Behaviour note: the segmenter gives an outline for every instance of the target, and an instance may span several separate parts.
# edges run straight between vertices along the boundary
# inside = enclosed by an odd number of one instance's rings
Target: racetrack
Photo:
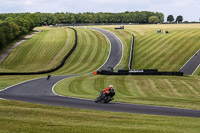
[[[185,64],[181,67],[180,72],[184,72],[184,74],[190,75],[194,75],[193,74],[199,66],[200,64],[200,50],[198,50]]]
[[[96,30],[100,32],[105,35],[108,39],[110,43],[111,47],[111,48],[108,59],[107,60],[103,65],[103,66],[98,69],[99,70],[108,70],[109,67],[113,68],[117,66],[120,62],[122,58],[123,54],[123,46],[121,42],[117,36],[116,36],[110,32],[102,29],[96,28],[90,28]]]
[[[79,75],[68,75],[66,76],[57,76],[53,77],[49,80],[46,80],[46,78],[37,79],[25,82],[11,87],[7,88],[0,92],[0,98],[11,100],[23,101],[27,102],[45,104],[50,105],[63,106],[79,108],[97,110],[111,111],[118,112],[139,113],[145,114],[162,115],[176,116],[193,117],[200,117],[200,110],[193,110],[183,109],[173,108],[161,107],[142,105],[129,104],[110,102],[112,103],[105,104],[97,103],[99,104],[94,103],[94,100],[89,100],[77,98],[64,97],[56,95],[52,90],[53,86],[58,82],[63,79]],[[110,41],[111,45],[111,52],[114,51],[114,53],[118,53],[120,50],[122,53],[122,49],[116,45],[112,45],[112,44],[116,44],[116,38],[114,38],[110,39],[110,37],[114,35],[112,34],[107,31],[107,35],[106,35]],[[110,65],[114,63],[116,64],[112,66],[109,67],[113,67],[117,65],[121,59],[120,55],[119,57],[118,55],[118,60],[112,56],[117,56],[114,54],[110,54],[110,55],[107,61],[100,69],[104,67],[106,64],[106,67],[108,63]],[[121,43],[118,44],[122,45]]]

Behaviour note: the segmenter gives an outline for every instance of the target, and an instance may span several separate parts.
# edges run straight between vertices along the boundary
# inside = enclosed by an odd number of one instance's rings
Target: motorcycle
[[[98,96],[95,100],[95,103],[102,102],[103,103],[107,103],[115,99],[112,97],[115,95],[114,88],[113,91],[108,94],[105,96],[103,96],[103,92],[100,93],[99,98]]]
[[[48,80],[50,80],[51,76],[51,74],[48,74],[47,79]]]

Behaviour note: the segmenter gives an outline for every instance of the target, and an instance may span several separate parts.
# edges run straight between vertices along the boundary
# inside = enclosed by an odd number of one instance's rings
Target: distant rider
[[[49,73],[47,76],[47,80],[49,80],[51,78],[51,74]]]

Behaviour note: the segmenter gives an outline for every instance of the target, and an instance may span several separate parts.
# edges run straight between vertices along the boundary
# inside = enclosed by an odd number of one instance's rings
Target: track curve
[[[119,64],[122,58],[123,54],[123,46],[120,39],[117,36],[110,32],[102,29],[96,28],[89,28],[97,31],[98,31],[104,35],[106,36],[110,43],[111,47],[111,48],[108,59],[107,60],[98,70],[107,70],[110,68],[108,67],[114,68]]]
[[[194,117],[200,117],[200,110],[190,110],[186,109],[170,108],[164,107],[150,106],[144,105],[128,104],[112,102],[107,104],[103,104],[99,103],[98,104],[94,103],[94,100],[90,100],[77,98],[65,97],[59,96],[54,93],[53,94],[52,88],[56,83],[63,79],[79,75],[67,75],[65,76],[57,76],[53,77],[49,80],[46,80],[46,78],[43,78],[32,80],[15,85],[7,88],[1,91],[0,92],[0,98],[2,98],[10,100],[23,101],[27,102],[43,104],[61,106],[80,108],[85,109],[99,110],[110,111],[118,112],[139,113],[145,114],[162,115],[175,116]],[[113,59],[112,56],[116,56],[114,54],[110,54],[110,56],[105,64],[110,62],[108,61]],[[121,49],[115,49],[115,45],[111,45],[111,51],[115,50],[121,51]],[[108,36],[107,36],[111,43],[116,43],[116,41],[112,41],[112,39],[110,40]],[[117,64],[118,64],[120,60],[119,59]],[[110,33],[107,30],[108,34]],[[104,67],[103,65],[102,68]]]
[[[200,65],[200,48],[187,62],[183,65],[179,71],[184,73],[185,74],[189,75],[193,75],[193,73],[197,70]]]

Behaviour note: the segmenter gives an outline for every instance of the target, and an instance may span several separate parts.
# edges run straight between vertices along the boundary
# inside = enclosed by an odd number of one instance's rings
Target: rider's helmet
[[[108,86],[113,88],[113,85],[110,85]]]

